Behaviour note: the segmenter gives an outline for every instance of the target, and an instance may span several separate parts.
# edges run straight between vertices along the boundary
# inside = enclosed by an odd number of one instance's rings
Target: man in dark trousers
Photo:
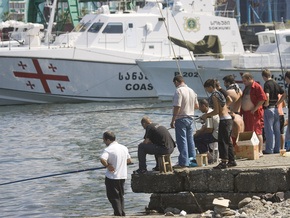
[[[107,168],[105,180],[106,189],[107,197],[111,204],[114,210],[114,216],[125,216],[124,207],[124,187],[125,179],[127,179],[127,164],[131,163],[131,158],[127,148],[123,145],[122,145],[115,141],[116,138],[114,133],[110,131],[106,131],[103,135],[103,140],[107,147],[104,150],[100,158],[101,163]]]
[[[150,119],[147,117],[143,117],[141,121],[141,124],[146,131],[144,137],[144,141],[138,145],[138,151],[139,169],[133,172],[136,174],[143,174],[147,172],[146,157],[147,154],[155,155],[156,163],[156,167],[152,169],[159,171],[158,166],[158,162],[156,156],[157,155],[163,155],[170,154],[174,151],[175,143],[169,132],[165,127],[160,125],[156,123],[152,123]]]

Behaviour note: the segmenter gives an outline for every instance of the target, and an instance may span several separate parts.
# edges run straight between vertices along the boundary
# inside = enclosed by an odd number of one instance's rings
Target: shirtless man
[[[236,143],[237,136],[238,138],[239,133],[244,132],[244,130],[245,128],[243,119],[241,115],[231,112],[230,114],[231,114],[233,120],[233,124],[231,136],[234,148],[237,144]]]
[[[241,104],[242,96],[242,92],[238,85],[235,82],[234,76],[232,75],[228,75],[223,78],[224,82],[224,85],[227,89],[227,94],[231,97],[232,101],[232,103],[228,106],[230,106],[230,110],[235,113],[238,114],[240,113]]]
[[[229,114],[229,110],[226,104],[226,100],[224,96],[221,92],[217,91],[215,87],[215,82],[213,79],[209,79],[203,84],[207,92],[212,93],[208,101],[210,107],[214,110],[204,114],[200,117],[204,120],[215,115],[219,115],[220,120],[219,124],[218,135],[218,148],[220,157],[222,161],[221,163],[214,167],[214,169],[225,169],[229,167],[233,167],[237,165],[234,158],[233,145],[230,137],[232,129],[233,123],[232,117]]]
[[[263,115],[264,113],[262,105],[267,99],[265,92],[264,92],[262,87],[255,80],[254,82],[253,76],[249,73],[247,72],[242,75],[242,80],[245,86],[245,88],[243,91],[242,101],[241,114],[242,114],[245,126],[245,131],[253,131],[257,134],[259,141],[259,148],[260,156],[263,156],[262,149],[263,151],[263,139],[262,135],[263,123]]]
[[[220,82],[216,79],[215,80],[215,86],[216,90],[220,92],[225,96],[226,100],[226,105],[228,106],[232,104],[233,102],[233,100],[226,90],[225,90],[220,86]]]

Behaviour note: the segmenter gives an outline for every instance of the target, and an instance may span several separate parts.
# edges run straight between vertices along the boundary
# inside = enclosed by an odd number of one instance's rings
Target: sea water
[[[138,168],[137,147],[144,135],[144,130],[140,124],[141,118],[145,115],[149,116],[152,120],[166,127],[170,127],[172,109],[171,102],[148,101],[104,103],[60,104],[54,104],[7,106],[0,107],[0,117],[1,121],[0,128],[1,133],[0,138],[0,180],[1,184],[20,180],[91,168],[101,167],[99,157],[105,146],[102,139],[103,131],[112,130],[116,135],[118,142],[128,147],[134,163],[128,167],[128,178],[125,184],[125,212],[129,215],[134,215],[145,211],[150,199],[150,194],[131,192],[131,173]],[[31,180],[4,185],[0,185],[0,211],[1,217],[58,217],[112,215],[113,211],[106,197],[104,181],[105,168],[96,170]],[[148,155],[148,171],[155,166],[154,156]],[[173,164],[177,159],[178,152],[176,148],[173,157]],[[174,129],[169,129],[170,132],[175,139]]]

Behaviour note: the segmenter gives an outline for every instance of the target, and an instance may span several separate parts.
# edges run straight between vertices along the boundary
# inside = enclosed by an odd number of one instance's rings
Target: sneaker
[[[261,151],[259,154],[259,157],[263,157],[263,153]]]
[[[190,162],[194,163],[198,163],[196,161],[196,159],[191,159]]]
[[[228,168],[233,167],[237,166],[237,165],[236,161],[230,161],[227,163],[227,167],[230,167]]]
[[[158,166],[155,166],[157,167],[152,168],[153,171],[160,171]]]
[[[198,167],[198,164],[195,162],[190,162],[189,167]]]
[[[213,167],[213,169],[224,169],[228,168],[227,163],[226,162],[222,162],[217,165],[218,166]]]
[[[147,170],[145,169],[138,169],[135,171],[133,171],[133,174],[146,174],[147,172]]]

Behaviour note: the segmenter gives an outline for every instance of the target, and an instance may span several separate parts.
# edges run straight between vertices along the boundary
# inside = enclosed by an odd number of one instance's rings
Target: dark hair
[[[204,83],[204,87],[211,87],[215,88],[216,87],[215,84],[215,80],[213,79],[209,79]]]
[[[214,79],[215,83],[215,87],[216,89],[220,89],[221,88],[220,83],[218,79]]]
[[[179,75],[178,75],[173,78],[173,82],[177,82],[176,81],[180,83],[183,82],[184,82],[184,80],[183,76]]]
[[[285,76],[286,77],[289,79],[290,79],[290,71],[286,71]]]
[[[111,141],[115,141],[116,138],[114,133],[111,131],[107,131],[103,133],[103,139],[107,140],[108,139]]]
[[[144,116],[141,120],[141,125],[146,124],[150,124],[151,122],[150,118],[146,116]]]
[[[203,105],[207,107],[209,107],[209,104],[207,100],[205,99],[200,99],[199,101],[199,105]]]
[[[271,73],[270,70],[266,69],[265,68],[262,72],[262,77],[270,78],[271,77]]]
[[[224,77],[223,78],[224,82],[232,84],[236,83],[235,82],[235,77],[232,75],[228,75]]]
[[[253,78],[252,74],[248,73],[250,72],[246,72],[242,74],[242,78],[244,78],[248,80],[254,79]]]

